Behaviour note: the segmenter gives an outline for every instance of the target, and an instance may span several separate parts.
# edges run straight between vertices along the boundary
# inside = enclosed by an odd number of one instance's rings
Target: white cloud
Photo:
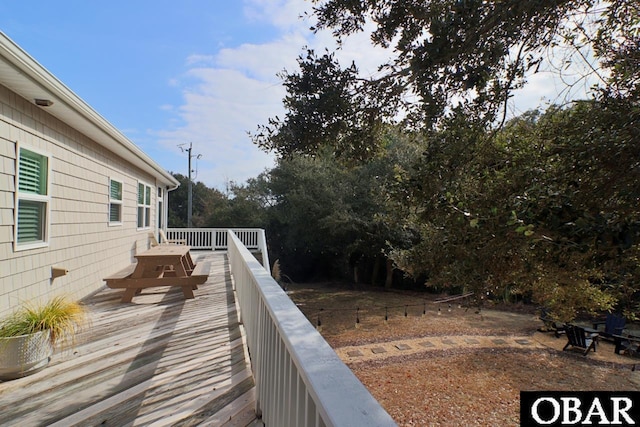
[[[260,22],[267,22],[283,32],[302,31],[306,31],[310,26],[308,21],[304,18],[305,12],[309,13],[312,9],[312,5],[310,1],[306,0],[245,0],[244,5],[244,12],[248,19]]]
[[[309,6],[309,2],[298,0],[276,1],[270,0],[246,0],[245,12],[249,20],[261,20],[269,23],[279,30],[278,36],[261,44],[245,44],[232,48],[224,48],[214,53],[195,53],[184,59],[187,70],[184,75],[171,81],[182,91],[183,104],[172,109],[179,115],[179,124],[168,130],[157,132],[159,143],[169,152],[175,153],[177,144],[193,142],[193,155],[202,154],[202,158],[198,160],[198,174],[197,179],[212,187],[223,189],[227,180],[243,182],[274,166],[274,157],[263,152],[251,142],[247,132],[255,132],[259,124],[266,124],[269,118],[283,113],[282,100],[286,92],[276,75],[284,69],[296,68],[296,59],[303,46],[308,43],[308,25],[301,22],[297,17]],[[170,160],[172,164],[180,166],[174,155]],[[186,167],[173,167],[177,172]]]
[[[213,187],[222,188],[226,180],[243,182],[273,165],[272,157],[261,151],[253,144],[247,134],[248,131],[254,131],[259,123],[264,123],[280,103],[282,96],[282,89],[278,86],[248,77],[241,72],[230,69],[199,68],[190,70],[189,74],[198,84],[184,90],[184,105],[178,107],[182,125],[172,130],[159,133],[161,143],[168,149],[174,150],[179,143],[193,142],[193,155],[201,154],[202,158],[199,162],[198,179]]]
[[[255,78],[265,81],[277,82],[276,74],[280,72],[284,69],[293,69],[296,65],[296,59],[307,40],[298,34],[284,34],[282,38],[274,42],[259,45],[255,44],[245,44],[233,49],[230,48],[221,50],[217,58],[217,64],[220,68],[239,70]]]
[[[212,65],[215,63],[215,59],[213,55],[205,55],[193,54],[186,58],[186,65],[188,66],[201,65]]]

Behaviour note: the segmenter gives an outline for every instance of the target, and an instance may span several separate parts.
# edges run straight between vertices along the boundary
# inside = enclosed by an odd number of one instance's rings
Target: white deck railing
[[[202,250],[223,251],[228,249],[228,233],[229,229],[223,228],[166,228],[167,239],[171,240],[175,239],[184,241],[194,250]],[[270,272],[270,266],[266,242],[265,234],[263,229],[252,228],[250,229],[231,229],[244,245],[250,250],[256,250],[261,252],[263,263],[268,272]]]
[[[291,427],[378,426],[396,426],[395,422],[354,375],[270,275],[233,233],[229,231],[228,242],[228,254],[234,286],[240,310],[239,316],[245,330],[256,387],[256,410],[267,426]]]

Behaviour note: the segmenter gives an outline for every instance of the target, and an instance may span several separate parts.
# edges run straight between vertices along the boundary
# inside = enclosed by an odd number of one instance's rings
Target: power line
[[[192,155],[192,142],[189,143],[189,148],[183,148],[184,144],[180,144],[178,145],[182,152],[187,152],[188,156],[188,195],[187,218],[187,227],[190,228],[192,227],[192,183],[191,172],[192,174],[191,159],[195,156],[196,160],[201,158],[202,154]]]

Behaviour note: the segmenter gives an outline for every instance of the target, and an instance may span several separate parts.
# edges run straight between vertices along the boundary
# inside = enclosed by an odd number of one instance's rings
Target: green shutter
[[[19,191],[21,192],[42,195],[47,195],[47,185],[48,161],[47,157],[35,153],[24,149],[20,149],[19,176]]]
[[[46,204],[47,203],[23,200],[19,200],[18,209],[18,227],[17,237],[18,243],[25,243],[43,241],[44,239],[44,234],[45,212]]]
[[[117,181],[110,181],[110,199],[115,200],[122,201],[122,183],[121,183]]]
[[[121,205],[119,204],[112,203],[110,206],[109,221],[112,222],[121,222]]]

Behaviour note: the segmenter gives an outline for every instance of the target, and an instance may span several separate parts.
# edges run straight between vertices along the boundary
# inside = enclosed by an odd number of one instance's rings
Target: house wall
[[[79,300],[104,286],[103,278],[119,270],[134,261],[134,254],[149,247],[148,233],[155,228],[157,217],[157,185],[154,177],[143,172],[49,114],[42,108],[28,102],[0,84],[0,316],[12,310],[24,302],[43,301],[57,295],[63,295]],[[14,213],[16,182],[16,146],[19,142],[21,147],[47,152],[50,156],[50,196],[49,246],[41,248],[16,251],[14,247]],[[137,186],[139,180],[151,186],[151,228],[137,230]],[[109,226],[109,177],[123,182],[122,226]],[[52,281],[51,266],[61,267],[68,270],[67,274]]]

